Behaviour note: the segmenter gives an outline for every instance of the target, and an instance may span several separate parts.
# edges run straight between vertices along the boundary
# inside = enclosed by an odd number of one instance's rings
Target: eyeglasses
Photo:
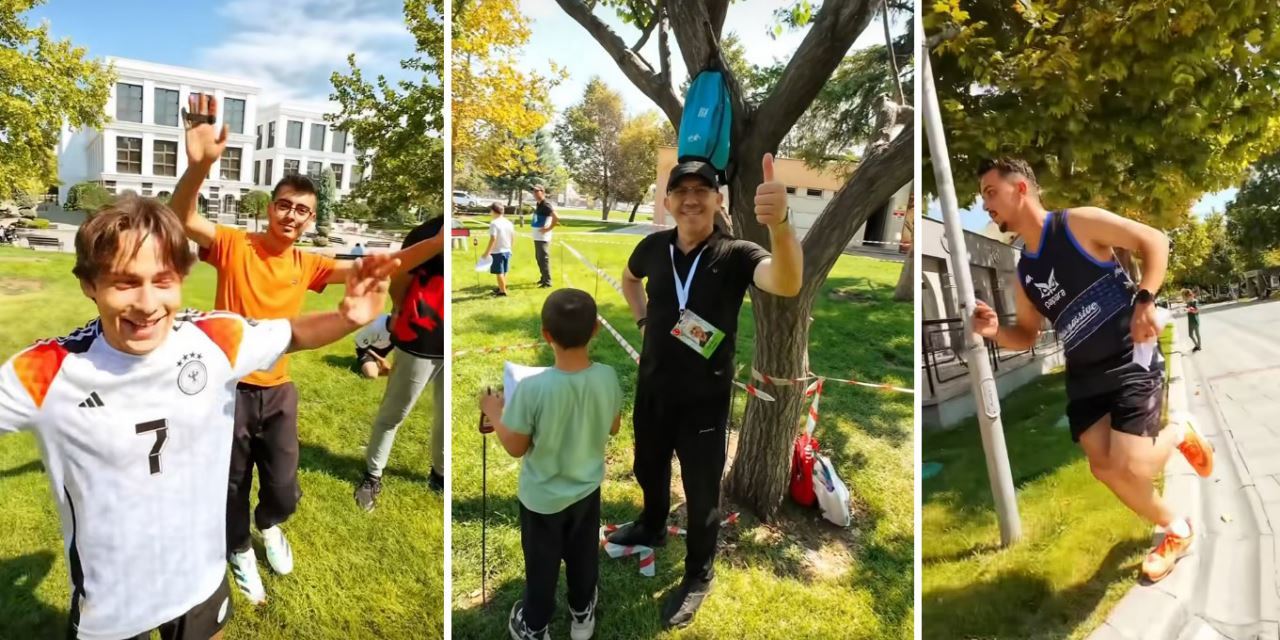
[[[300,217],[307,217],[312,214],[312,210],[308,207],[304,205],[295,203],[286,199],[280,198],[273,203],[277,210],[286,213],[296,212]]]
[[[702,199],[717,191],[709,187],[701,186],[696,187],[685,187],[673,189],[668,193],[678,199],[684,199],[691,196],[698,199]]]

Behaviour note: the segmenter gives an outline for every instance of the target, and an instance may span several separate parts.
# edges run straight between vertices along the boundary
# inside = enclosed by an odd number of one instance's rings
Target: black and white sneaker
[[[584,611],[578,611],[574,610],[570,606],[571,621],[570,636],[572,640],[589,640],[593,636],[596,619],[596,609],[598,594],[598,589],[593,594],[592,598]]]
[[[537,630],[530,629],[524,621],[523,602],[518,600],[514,605],[510,614],[508,624],[508,629],[512,640],[550,640],[550,636],[547,627]]]
[[[685,577],[677,589],[671,592],[664,603],[662,614],[664,628],[684,628],[691,624],[698,610],[711,589],[712,581]]]
[[[379,477],[366,473],[361,483],[356,489],[354,493],[354,497],[357,504],[361,509],[367,512],[371,512],[375,507],[377,498],[381,491],[381,481]]]

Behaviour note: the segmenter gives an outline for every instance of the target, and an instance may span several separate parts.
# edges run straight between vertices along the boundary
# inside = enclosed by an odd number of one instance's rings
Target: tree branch
[[[823,4],[806,36],[789,62],[777,84],[759,107],[754,134],[770,148],[775,148],[803,114],[832,75],[858,35],[864,31],[874,15],[875,0],[830,0]]]
[[[632,83],[656,104],[672,122],[679,123],[682,111],[682,102],[668,81],[664,84],[661,73],[655,75],[650,64],[635,52],[628,49],[622,39],[606,24],[592,13],[589,7],[581,0],[556,0],[557,4],[586,30],[606,51]]]
[[[659,23],[662,10],[663,0],[657,0],[653,13],[650,19],[649,24],[644,27],[641,37],[631,49],[635,53],[639,55],[641,50],[650,37],[654,29]]]
[[[658,27],[659,33],[659,78],[665,87],[671,87],[671,75],[670,58],[671,54],[668,33],[667,10],[663,7]],[[679,116],[671,119],[673,127],[678,129],[679,123]]]

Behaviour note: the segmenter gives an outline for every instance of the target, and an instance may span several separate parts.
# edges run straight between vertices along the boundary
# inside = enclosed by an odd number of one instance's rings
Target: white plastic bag
[[[1135,344],[1133,351],[1133,362],[1146,369],[1151,361],[1158,342],[1158,334],[1157,337],[1147,342]],[[1173,315],[1169,310],[1159,306],[1156,311],[1157,319],[1157,325],[1162,331],[1164,327],[1173,322]]]
[[[493,261],[492,255],[486,255],[479,260],[475,266],[475,272],[487,272],[489,271]]]
[[[850,506],[850,494],[847,487],[836,473],[829,459],[823,455],[817,455],[813,471],[813,483],[818,505],[822,513],[823,518],[841,527],[847,527],[851,524],[852,516]]]

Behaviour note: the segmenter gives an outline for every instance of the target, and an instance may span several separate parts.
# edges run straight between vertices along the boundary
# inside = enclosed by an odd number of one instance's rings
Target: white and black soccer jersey
[[[110,640],[137,635],[177,617],[209,597],[225,578],[226,497],[237,380],[253,371],[270,367],[287,349],[292,335],[289,320],[248,321],[233,313],[182,313],[162,346],[144,356],[126,355],[107,344],[97,320],[62,339],[42,341],[14,356],[0,368],[0,433],[34,430],[60,514],[72,588],[71,619],[80,639]]]

